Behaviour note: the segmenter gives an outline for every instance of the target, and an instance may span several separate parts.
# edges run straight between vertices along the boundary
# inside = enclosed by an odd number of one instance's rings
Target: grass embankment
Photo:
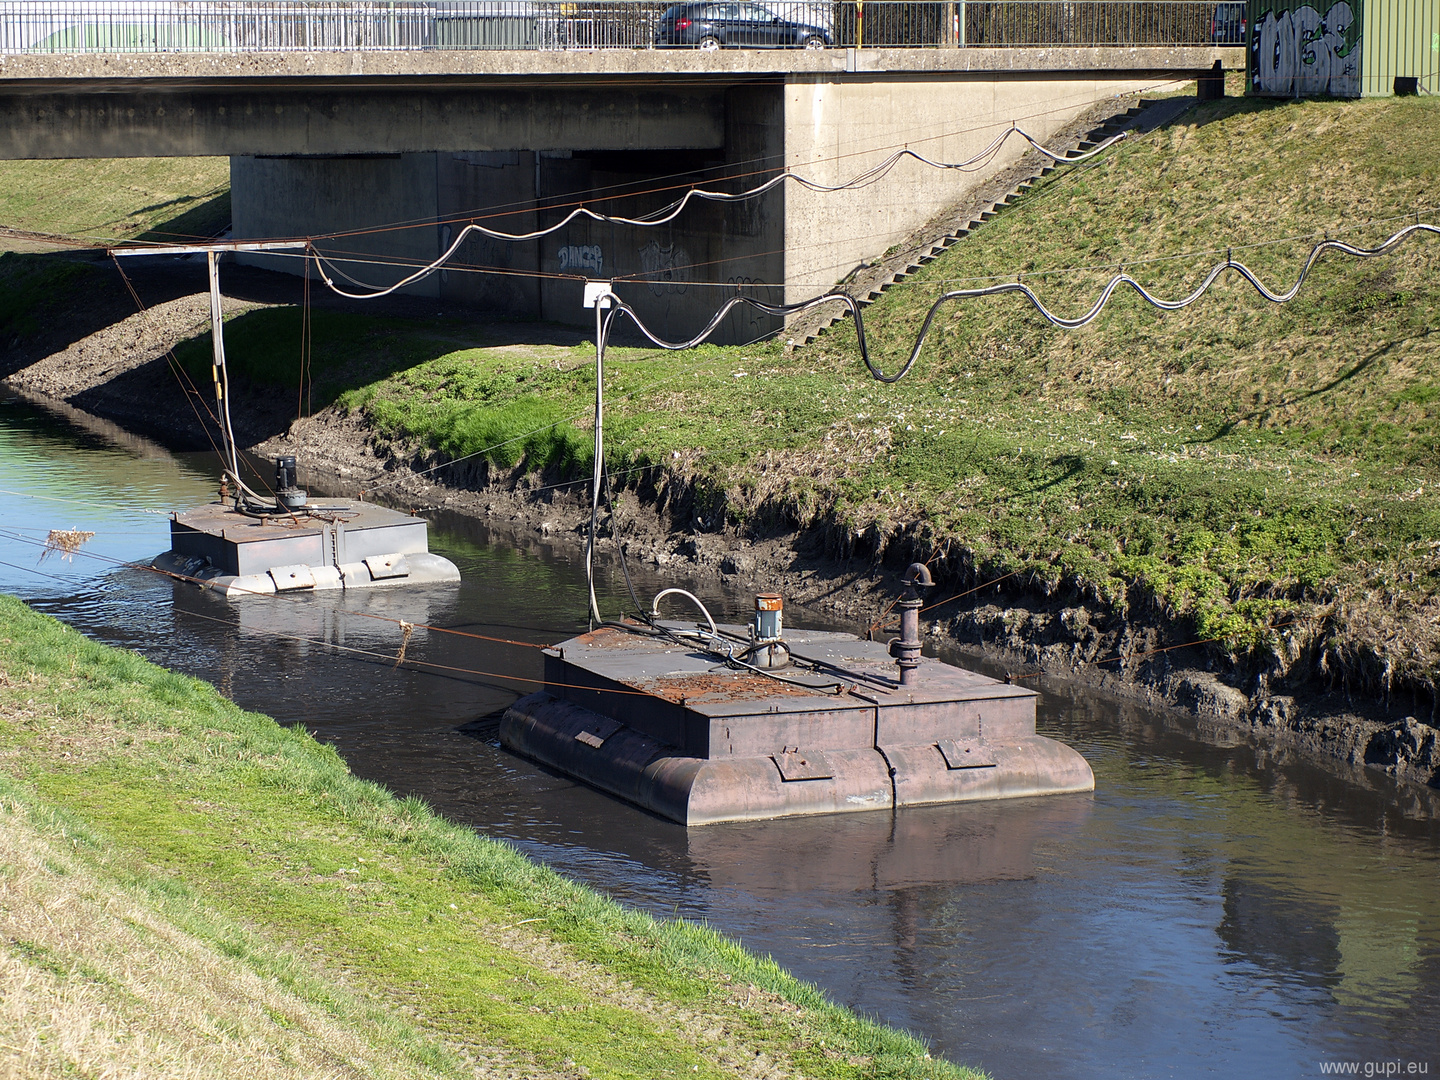
[[[1043,591],[1072,590],[1122,610],[1141,601],[1185,632],[1285,669],[1311,642],[1350,676],[1430,683],[1440,661],[1430,637],[1403,629],[1433,607],[1440,563],[1440,516],[1434,505],[1440,413],[1439,239],[1422,235],[1382,260],[1326,254],[1293,304],[1272,306],[1234,275],[1185,312],[1161,314],[1126,291],[1085,331],[1054,330],[1016,296],[949,305],[912,374],[892,387],[864,375],[848,324],[788,356],[778,343],[668,355],[617,349],[610,370],[608,427],[617,470],[653,462],[697,474],[702,519],[824,527],[840,551],[945,552],[946,570],[976,581],[1024,567]],[[1228,249],[1278,289],[1290,285],[1314,242],[1327,233],[1367,246],[1440,201],[1440,104],[1429,99],[1281,102],[1231,100],[1202,105],[1178,123],[1117,147],[1088,169],[1057,172],[947,254],[887,293],[865,316],[876,355],[893,371],[939,292],[1023,276],[1061,314],[1081,313],[1120,265],[1167,298],[1185,294]],[[317,329],[317,375],[326,400],[362,414],[384,436],[459,457],[559,420],[556,427],[489,452],[496,464],[576,469],[587,455],[584,417],[592,390],[587,351],[451,350],[435,339],[423,364],[396,344],[408,331],[372,323],[373,352],[396,360],[382,374],[349,375],[352,340],[330,349]],[[277,311],[238,319],[235,331],[296,346],[298,316]],[[294,364],[259,378],[294,385]]]
[[[214,236],[228,226],[230,219],[229,162],[225,157],[0,162],[0,225],[28,231],[103,241],[143,239],[180,241]]]
[[[759,1077],[958,1077],[972,1074],[926,1057],[921,1043],[829,1005],[817,991],[705,928],[632,912],[369,782],[353,778],[334,751],[225,700],[210,686],[92,641],[0,595],[0,1073],[22,1075],[470,1076]]]
[[[1154,621],[1281,675],[1299,659],[1361,685],[1433,685],[1440,660],[1432,635],[1414,632],[1436,608],[1440,520],[1431,497],[1437,478],[1440,240],[1424,235],[1377,261],[1326,254],[1294,303],[1274,307],[1232,275],[1191,309],[1163,315],[1122,290],[1098,322],[1077,333],[1050,328],[1018,297],[955,303],[941,312],[930,344],[906,380],[884,387],[864,375],[848,325],[791,354],[777,343],[675,354],[615,349],[608,375],[610,465],[633,483],[652,482],[651,464],[693,483],[685,524],[819,528],[839,554],[941,555],[940,573],[975,583],[1021,569],[1020,581]],[[1024,277],[1057,312],[1081,313],[1120,265],[1167,298],[1186,293],[1228,249],[1272,284],[1289,285],[1315,240],[1327,234],[1370,245],[1440,202],[1440,105],[1422,98],[1291,102],[1229,100],[1203,105],[1175,124],[1116,147],[1087,169],[1062,170],[867,310],[867,330],[885,368],[896,368],[932,299],[945,289]],[[425,324],[315,312],[309,410],[332,404],[357,414],[399,450],[451,458],[482,452],[497,465],[581,476],[587,470],[590,350],[535,347],[478,348],[463,322]],[[300,313],[271,309],[235,318],[228,332],[232,367],[259,385],[294,392],[299,377]],[[192,341],[187,358],[200,376],[208,366],[208,344]]]

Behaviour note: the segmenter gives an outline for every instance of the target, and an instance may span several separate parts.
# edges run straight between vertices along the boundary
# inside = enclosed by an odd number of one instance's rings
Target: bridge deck
[[[1006,74],[1116,72],[1177,74],[1208,69],[1218,60],[1227,69],[1244,68],[1244,48],[1236,46],[1138,46],[1076,47],[1046,46],[997,49],[963,48],[838,48],[818,50],[725,50],[712,53],[647,49],[595,51],[477,50],[233,53],[144,53],[0,55],[0,83],[9,93],[22,92],[26,82],[45,92],[65,92],[67,82],[91,92],[108,80],[127,89],[174,89],[265,81],[274,89],[301,82],[313,87],[319,80],[353,85],[373,80],[397,88],[412,80],[418,84],[472,84],[495,80],[543,79],[592,83],[622,79],[633,84],[637,76],[668,84],[741,83],[757,78],[815,75],[974,75],[982,77]]]

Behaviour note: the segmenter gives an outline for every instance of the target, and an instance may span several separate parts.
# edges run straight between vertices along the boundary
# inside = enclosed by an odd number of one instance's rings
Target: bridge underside
[[[281,55],[256,57],[9,57],[0,62],[0,158],[230,155],[234,235],[247,238],[351,234],[320,244],[341,271],[369,284],[389,285],[409,271],[372,260],[422,264],[434,258],[469,220],[517,234],[550,225],[578,204],[629,218],[652,212],[695,182],[733,192],[790,170],[822,184],[841,184],[906,146],[938,161],[969,159],[1014,123],[1044,140],[1100,102],[1195,78],[1216,60],[1237,65],[1240,49],[888,50],[803,52],[532,54]],[[652,229],[579,221],[535,242],[471,239],[448,270],[411,287],[417,293],[527,316],[583,323],[580,278],[630,279],[616,289],[667,337],[689,336],[736,288],[775,303],[822,293],[861,261],[880,254],[1024,152],[1024,143],[1012,138],[980,173],[956,173],[905,160],[873,186],[833,193],[811,192],[791,183],[742,204],[692,203],[674,223]],[[721,339],[745,341],[779,329],[768,317],[736,314]],[[252,255],[253,261],[297,272],[298,261]]]
[[[0,159],[111,157],[226,156],[245,154],[343,154],[570,148],[669,148],[707,141],[717,147],[724,140],[721,92],[640,90],[598,94],[590,90],[561,87],[534,89],[490,86],[417,88],[319,87],[303,88],[246,86],[233,89],[114,90],[107,92],[48,92],[0,98]]]

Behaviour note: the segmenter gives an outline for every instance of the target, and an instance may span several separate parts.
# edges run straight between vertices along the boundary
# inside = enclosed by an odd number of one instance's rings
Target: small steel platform
[[[459,570],[448,560],[428,552],[428,525],[423,519],[370,503],[321,500],[293,513],[250,514],[218,502],[171,515],[171,550],[157,557],[152,564],[158,569],[191,578],[229,598],[297,591],[450,582],[459,581]]]
[[[751,670],[735,670],[706,650],[648,634],[637,625],[635,632],[606,627],[567,641],[545,653],[545,690],[517,701],[501,720],[500,739],[507,748],[684,825],[1089,791],[1095,783],[1086,759],[1066,744],[1035,734],[1035,692],[924,657],[912,685],[901,687],[886,645],[839,633],[789,630],[784,637],[793,655],[807,666],[778,670],[788,683]],[[743,643],[746,627],[721,626],[720,631]]]

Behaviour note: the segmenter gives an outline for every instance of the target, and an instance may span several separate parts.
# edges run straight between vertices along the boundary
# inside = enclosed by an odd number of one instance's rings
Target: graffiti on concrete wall
[[[1350,4],[1340,0],[1329,7],[1323,16],[1312,5],[1286,7],[1283,2],[1258,15],[1251,32],[1253,90],[1268,95],[1291,96],[1326,95],[1349,97],[1359,96],[1360,31]]]
[[[737,305],[726,319],[727,340],[735,343],[746,344],[760,339],[780,329],[784,320],[767,314],[747,305]],[[726,299],[735,294],[747,295],[764,302],[778,305],[784,303],[783,290],[746,276],[731,276],[726,279],[728,285],[734,286],[733,294],[728,291],[723,295]]]
[[[671,294],[684,294],[686,290],[685,282],[690,259],[686,250],[678,245],[661,245],[658,241],[652,240],[638,251],[642,271],[649,289],[656,297]]]
[[[588,271],[598,275],[602,274],[604,269],[604,260],[602,248],[598,245],[568,245],[560,247],[558,255],[559,264],[561,271]]]

